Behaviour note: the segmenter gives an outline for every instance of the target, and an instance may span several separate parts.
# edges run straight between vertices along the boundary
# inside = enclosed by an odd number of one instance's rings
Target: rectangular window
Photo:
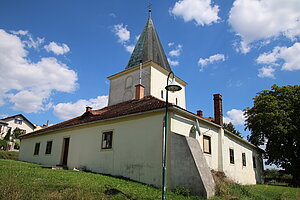
[[[211,137],[209,136],[203,135],[203,149],[204,153],[211,154]]]
[[[230,163],[233,164],[234,164],[234,150],[233,149],[229,149],[230,157]]]
[[[256,159],[254,155],[253,158],[253,168],[256,168]]]
[[[16,124],[20,124],[21,125],[22,124],[22,120],[20,119],[14,119],[14,123]]]
[[[103,132],[102,135],[102,147],[100,148],[105,149],[112,149],[112,142],[113,132],[111,131],[107,132]]]
[[[45,154],[51,154],[52,148],[52,141],[47,141],[46,149]]]
[[[39,154],[40,144],[41,143],[37,143],[35,144],[34,155],[38,155]]]
[[[246,157],[245,153],[242,153],[242,162],[243,166],[246,166]]]

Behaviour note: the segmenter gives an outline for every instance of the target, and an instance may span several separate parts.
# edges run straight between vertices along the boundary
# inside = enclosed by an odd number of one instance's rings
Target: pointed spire
[[[159,38],[154,26],[151,16],[151,9],[149,9],[149,16],[144,28],[136,44],[133,52],[126,67],[126,69],[128,69],[136,66],[139,65],[141,59],[143,63],[148,61],[152,61],[156,63],[168,71],[171,71],[171,69],[168,62],[162,46],[160,42]]]

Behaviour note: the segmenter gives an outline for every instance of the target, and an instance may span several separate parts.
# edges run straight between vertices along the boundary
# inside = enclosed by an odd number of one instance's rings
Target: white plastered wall
[[[204,153],[208,166],[212,169],[218,171],[222,171],[231,179],[241,184],[252,184],[261,183],[262,173],[262,165],[261,156],[253,146],[246,144],[233,136],[231,136],[227,133],[225,133],[223,138],[221,141],[220,138],[221,128],[214,126],[209,123],[202,120],[198,119],[201,134],[200,137],[197,132],[195,137],[189,133],[194,124],[196,119],[192,120],[177,114],[172,113],[171,116],[171,132],[175,132],[175,133],[196,138],[198,140],[203,152],[203,135],[211,136],[211,154]],[[229,152],[229,148],[233,148],[235,155],[235,165],[230,164]],[[246,153],[246,167],[242,167],[242,153]],[[253,154],[257,159],[256,167],[254,170],[253,165],[252,158]],[[222,149],[220,149],[220,140],[222,143]],[[222,159],[219,158],[223,155]]]
[[[26,130],[26,133],[32,132],[34,130],[31,127],[33,126],[31,125],[26,121],[28,120],[24,120],[24,118],[19,116],[15,118],[12,118],[6,121],[6,123],[8,123],[7,127],[11,127],[11,131],[12,131],[16,128],[18,127],[19,128],[23,130]],[[22,124],[16,124],[14,120],[16,119],[18,119],[22,120]]]
[[[130,100],[135,99],[135,85],[139,84],[139,76],[140,72],[139,67],[137,67],[122,72],[118,74],[114,75],[110,77],[110,86],[109,99],[108,106],[113,105]],[[168,73],[166,70],[155,64],[150,62],[142,66],[142,74],[141,83],[145,88],[144,95],[146,96],[150,95],[165,101],[166,99],[166,92],[165,87],[167,83],[167,79]],[[176,98],[177,100],[177,105],[185,109],[186,108],[185,89],[185,85],[178,83],[179,82],[183,83],[183,81],[178,81],[178,78],[175,78],[176,82],[183,88],[179,91],[174,93],[169,92],[169,102],[176,104]],[[163,97],[162,99],[161,92],[163,90]]]
[[[151,83],[150,94],[155,97],[156,97],[165,101],[166,99],[166,92],[165,88],[167,84],[167,75],[161,72],[157,69],[153,67],[151,67],[151,78],[150,85]],[[185,109],[186,108],[185,91],[185,86],[184,86],[176,81],[182,88],[180,91],[172,93],[173,92],[169,92],[168,95],[168,101],[176,105],[176,97],[177,99],[177,105]],[[161,98],[161,91],[163,91],[163,98]],[[171,82],[171,78],[174,78],[172,76],[170,79]]]
[[[163,118],[164,114],[162,113],[140,115],[116,120],[112,120],[70,129],[63,130],[52,133],[22,139],[19,157],[20,160],[48,165],[56,165],[61,163],[63,143],[63,138],[70,137],[70,142],[68,160],[68,167],[72,169],[84,166],[91,171],[119,176],[123,176],[137,181],[161,187],[162,146]],[[102,131],[113,130],[113,150],[101,150]],[[46,145],[47,141],[53,141],[52,151],[51,155],[45,155]],[[41,142],[39,156],[33,156],[35,143]]]
[[[117,77],[110,80],[109,103],[108,101],[108,106],[131,100],[135,98],[135,89],[136,91],[135,85],[139,84],[139,70],[134,70],[130,72]],[[142,74],[141,82],[142,84],[145,88],[145,96],[150,95],[150,66],[143,67]]]
[[[254,184],[262,182],[261,178],[263,174],[262,173],[262,168],[261,155],[253,148],[236,139],[235,137],[225,132],[224,139],[224,145],[223,149],[224,161],[224,170],[225,174],[238,183],[243,184]],[[229,150],[230,148],[234,150],[234,164],[230,164],[230,159]],[[245,153],[246,159],[246,166],[243,166],[242,161],[242,153]],[[256,168],[253,167],[253,155],[256,160]]]
[[[211,169],[218,170],[218,156],[219,146],[217,141],[218,141],[219,134],[217,134],[218,129],[207,123],[205,123],[200,120],[198,120],[200,128],[201,136],[197,131],[195,135],[190,133],[192,127],[195,126],[196,121],[194,120],[189,119],[182,116],[181,115],[173,114],[171,120],[171,131],[185,136],[188,136],[196,138],[198,140],[203,152],[203,134],[211,137],[211,149],[212,153],[210,154],[204,153],[204,155],[208,164]]]

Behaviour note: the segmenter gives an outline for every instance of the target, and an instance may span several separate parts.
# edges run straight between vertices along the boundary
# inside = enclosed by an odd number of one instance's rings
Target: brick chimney
[[[222,95],[220,94],[215,94],[213,95],[214,97],[214,119],[215,123],[219,124],[219,125],[223,126],[223,122],[222,105]]]
[[[143,85],[139,84],[135,86],[136,88],[136,92],[135,99],[137,99],[138,100],[143,98],[144,96],[144,91],[145,87]]]
[[[86,112],[90,112],[91,114],[92,110],[92,107],[87,106],[86,108]]]
[[[197,116],[202,117],[203,117],[203,111],[202,110],[198,110],[197,112]]]

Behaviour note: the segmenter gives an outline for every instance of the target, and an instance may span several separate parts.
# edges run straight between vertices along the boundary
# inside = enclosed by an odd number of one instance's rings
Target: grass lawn
[[[0,159],[6,159],[17,160],[18,158],[18,154],[19,154],[18,152],[10,151],[4,151],[0,150]]]
[[[102,175],[84,172],[78,172],[70,170],[55,170],[43,168],[39,165],[10,160],[0,160],[0,199],[6,200],[47,199],[68,199],[72,200],[79,199],[91,199],[106,200],[141,199],[161,199],[161,190],[149,186],[134,182]],[[174,199],[181,200],[188,199],[195,200],[201,198],[195,197],[187,197],[168,192],[168,199]]]
[[[211,198],[214,200],[300,200],[300,188],[295,188],[283,186],[265,185],[264,185],[242,186],[237,184],[232,184],[227,187],[225,191],[223,191],[221,195]]]
[[[152,200],[161,199],[161,191],[162,190],[138,183],[102,175],[84,172],[78,172],[70,170],[55,170],[42,168],[42,166],[18,161],[0,159],[0,199],[7,200],[46,199],[68,199],[72,200],[81,199],[119,200],[128,199],[146,199]],[[300,199],[300,188],[294,188],[279,186],[262,185],[248,186],[241,186],[236,184],[226,185],[226,188],[222,190],[220,195],[212,198],[212,200],[247,199],[252,200],[277,199],[279,200]],[[188,197],[169,192],[167,199],[178,200],[183,200],[188,199],[192,200],[201,199],[198,197]]]

